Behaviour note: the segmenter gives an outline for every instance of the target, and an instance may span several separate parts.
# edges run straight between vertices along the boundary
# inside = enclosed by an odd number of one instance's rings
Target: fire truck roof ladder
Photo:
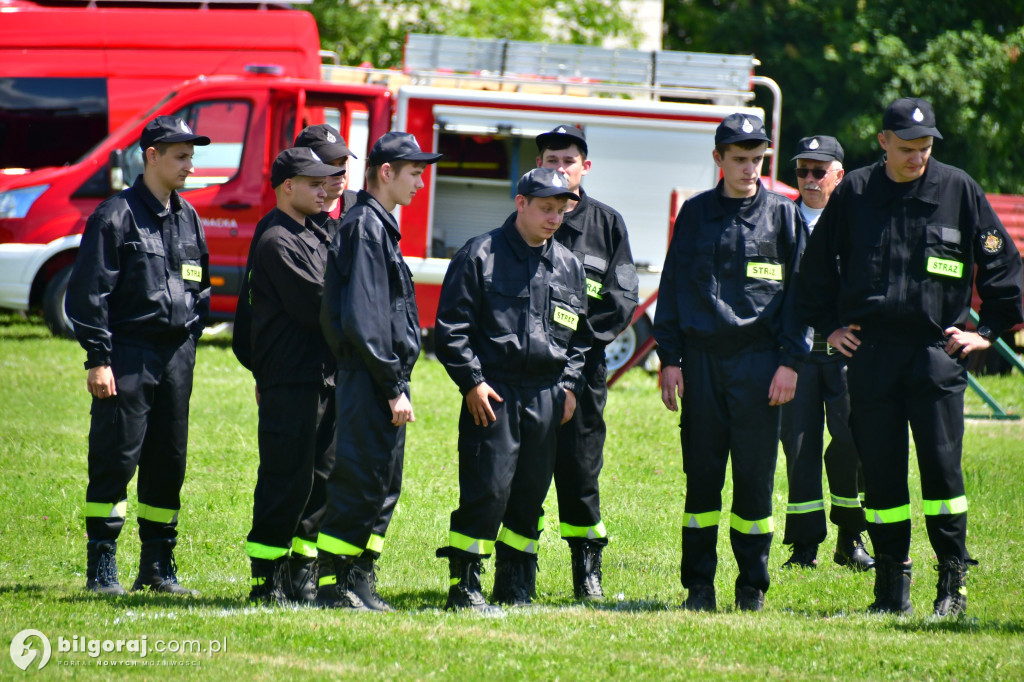
[[[745,106],[753,97],[753,69],[760,63],[753,56],[671,51],[653,51],[493,39],[481,39],[410,33],[407,37],[404,56],[404,72],[418,83],[429,84],[435,79],[468,79],[518,85],[557,84],[567,91],[571,88],[583,88],[594,93],[704,100],[727,106]]]

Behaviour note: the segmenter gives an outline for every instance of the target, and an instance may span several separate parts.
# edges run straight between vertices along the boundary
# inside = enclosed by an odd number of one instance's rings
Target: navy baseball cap
[[[886,109],[883,116],[882,126],[883,130],[890,130],[899,138],[905,140],[911,140],[929,136],[939,139],[943,139],[937,128],[934,112],[929,102],[919,98],[902,98],[894,101]]]
[[[556,170],[548,168],[535,168],[523,175],[517,185],[517,194],[525,196],[538,197],[548,197],[555,196],[568,198],[579,202],[580,197],[569,190],[569,181],[564,175]]]
[[[842,162],[844,158],[844,150],[836,138],[829,136],[820,135],[800,139],[797,146],[797,154],[790,160],[805,159],[823,161],[837,161]]]
[[[567,146],[574,143],[584,155],[589,154],[584,131],[580,127],[569,124],[559,126],[548,132],[538,135],[535,139],[539,151],[543,152],[546,147],[550,146],[552,142],[562,142]]]
[[[715,145],[732,144],[749,140],[763,141],[770,144],[771,140],[766,134],[763,121],[758,116],[736,113],[726,117],[716,129],[715,138]]]
[[[444,156],[438,153],[428,153],[422,151],[416,139],[411,133],[399,132],[388,132],[379,138],[373,145],[367,162],[369,166],[377,166],[399,160],[434,163]]]
[[[158,116],[145,125],[140,140],[140,147],[144,150],[158,143],[189,143],[202,146],[208,145],[212,142],[209,137],[196,135],[182,118],[171,116]]]
[[[324,177],[338,175],[344,172],[344,169],[328,165],[309,147],[294,147],[281,151],[273,163],[271,171],[271,181],[272,187],[276,188],[286,180],[295,176]]]
[[[296,138],[294,143],[294,147],[310,147],[320,158],[330,162],[347,156],[356,157],[347,146],[346,142],[337,130],[328,124],[319,124],[305,127]]]

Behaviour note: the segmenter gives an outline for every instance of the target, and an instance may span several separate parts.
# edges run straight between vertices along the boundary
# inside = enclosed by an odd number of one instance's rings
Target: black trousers
[[[492,404],[497,420],[485,427],[475,425],[463,400],[459,424],[459,506],[450,516],[450,546],[475,555],[490,556],[496,539],[521,552],[536,553],[539,536],[538,519],[542,512],[542,505],[551,483],[555,454],[557,428],[564,409],[565,391],[559,386],[535,388],[514,387],[504,383],[487,381],[505,402]]]
[[[941,339],[930,345],[907,345],[866,338],[847,365],[851,406],[850,426],[863,464],[868,530],[875,553],[901,560],[909,556],[911,533],[908,480],[909,441],[907,425],[913,433],[920,474],[927,533],[937,557],[954,556],[966,562],[967,504],[961,467],[964,397],[967,381],[965,363],[946,354]]]
[[[587,538],[598,541],[606,541],[607,534],[600,513],[599,477],[603,464],[603,451],[606,435],[606,428],[603,413],[607,401],[606,364],[603,344],[588,350],[584,371],[585,387],[578,399],[573,419],[558,428],[554,478],[556,488],[560,521],[560,533],[563,538]]]
[[[189,410],[196,350],[195,341],[190,337],[180,345],[156,346],[119,341],[115,338],[112,349],[111,364],[118,394],[109,398],[92,400],[88,461],[89,482],[86,493],[86,531],[91,541],[116,539],[124,525],[128,484],[138,468],[139,534],[142,541],[175,537],[180,503],[180,492],[185,476]]]
[[[859,460],[849,425],[850,404],[848,396],[844,356],[837,354],[830,356],[815,351],[800,369],[794,400],[782,406],[781,425],[781,442],[786,458],[789,489],[784,544],[800,544],[817,545],[824,541],[827,535],[822,478],[823,459],[831,497],[829,519],[842,531],[857,535],[866,529],[865,515],[860,501]],[[825,425],[832,439],[823,454]]]
[[[292,552],[306,556],[316,556],[317,534],[326,509],[326,482],[334,463],[336,440],[336,417],[334,387],[321,384],[306,383],[271,386],[261,392],[258,433],[260,461],[254,495],[252,528],[247,537],[246,549],[249,557],[272,560]]]
[[[382,551],[385,537],[401,492],[406,426],[393,426],[391,408],[367,370],[339,370],[336,375],[337,441],[335,465],[327,481],[327,508],[317,541],[318,549],[338,555],[357,556],[367,552],[378,557]]]
[[[770,583],[767,564],[773,534],[772,495],[779,440],[780,409],[769,405],[768,392],[779,361],[776,350],[750,350],[731,355],[720,355],[689,347],[684,352],[682,368],[684,384],[681,423],[681,438],[686,487],[682,541],[681,581],[685,588],[713,584],[717,566],[717,537],[727,463],[732,457],[733,501],[730,520],[730,540],[739,570],[736,586],[750,586],[767,592]]]

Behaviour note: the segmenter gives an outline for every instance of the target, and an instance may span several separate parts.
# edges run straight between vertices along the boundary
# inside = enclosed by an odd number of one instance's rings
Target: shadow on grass
[[[837,610],[787,609],[782,610],[793,615],[813,619],[827,620],[861,618],[870,621],[874,621],[892,630],[908,634],[926,633],[977,634],[1000,634],[1017,635],[1024,634],[1024,621],[1014,620],[1009,621],[981,620],[970,616],[955,618],[937,618],[928,613],[906,617],[884,614],[869,613],[866,609]]]
[[[59,598],[62,602],[69,604],[91,603],[102,600],[117,608],[131,608],[150,607],[171,609],[176,608],[186,609],[197,608],[243,609],[252,607],[245,600],[240,598],[219,596],[215,597],[207,597],[202,595],[190,596],[180,596],[149,592],[129,592],[125,595],[119,596],[98,595],[83,589],[78,592],[71,592]]]

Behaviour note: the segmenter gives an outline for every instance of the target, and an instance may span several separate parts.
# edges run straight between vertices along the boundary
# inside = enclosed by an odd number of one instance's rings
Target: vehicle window
[[[241,164],[251,107],[247,101],[204,101],[176,114],[186,120],[196,133],[210,137],[212,143],[207,146],[196,146],[193,160],[195,171],[188,179],[185,190],[195,189],[228,182],[236,175]]]

